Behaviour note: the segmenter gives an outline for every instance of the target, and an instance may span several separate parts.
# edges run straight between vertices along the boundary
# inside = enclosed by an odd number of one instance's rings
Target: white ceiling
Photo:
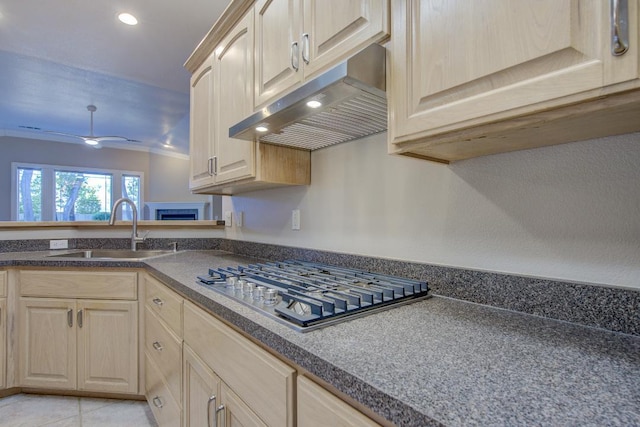
[[[0,134],[83,143],[75,138],[58,137],[41,131],[50,130],[88,136],[90,119],[86,106],[92,104],[97,106],[94,121],[94,135],[119,135],[142,141],[138,143],[104,142],[104,146],[149,150],[188,155],[189,74],[182,65],[223,11],[230,0],[0,0]],[[138,26],[126,26],[116,18],[119,12],[130,12],[138,18]],[[170,142],[173,148],[164,148],[165,142]]]

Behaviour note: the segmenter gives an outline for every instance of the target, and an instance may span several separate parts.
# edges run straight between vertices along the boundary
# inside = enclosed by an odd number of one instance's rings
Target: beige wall
[[[188,189],[189,171],[189,160],[139,151],[102,148],[97,150],[85,145],[10,137],[0,137],[0,206],[0,220],[10,220],[11,174],[11,162],[51,164],[65,166],[73,166],[140,171],[145,174],[144,201],[191,201],[202,200],[209,201],[209,197],[192,195]]]
[[[491,156],[446,165],[387,155],[385,134],[318,150],[312,153],[312,178],[310,186],[271,190],[223,198],[223,210],[244,211],[245,225],[241,228],[233,227],[225,233],[230,238],[477,269],[640,288],[640,133]],[[301,231],[291,231],[291,209],[301,210]]]

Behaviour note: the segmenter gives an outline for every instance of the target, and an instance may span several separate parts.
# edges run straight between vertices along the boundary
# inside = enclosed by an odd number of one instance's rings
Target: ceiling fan
[[[89,135],[85,135],[85,136],[54,131],[45,131],[45,132],[59,135],[72,137],[81,139],[88,145],[94,146],[98,146],[100,142],[105,141],[112,141],[135,142],[141,142],[141,141],[120,136],[98,136],[94,135],[93,128],[93,115],[97,108],[95,105],[89,105],[85,108],[90,112],[90,130]]]

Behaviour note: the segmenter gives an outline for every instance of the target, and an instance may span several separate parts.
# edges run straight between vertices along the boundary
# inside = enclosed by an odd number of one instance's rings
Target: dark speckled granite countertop
[[[225,320],[290,361],[315,375],[374,412],[398,425],[407,426],[445,425],[450,426],[560,426],[640,426],[640,337],[616,333],[440,297],[436,297],[307,333],[296,332],[196,283],[195,276],[206,272],[209,267],[244,264],[252,260],[221,251],[187,251],[137,262],[117,261],[53,260],[44,257],[48,252],[0,253],[0,266],[81,266],[142,267],[180,293]]]

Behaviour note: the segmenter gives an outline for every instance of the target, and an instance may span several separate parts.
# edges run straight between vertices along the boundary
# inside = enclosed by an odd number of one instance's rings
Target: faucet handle
[[[178,250],[178,242],[176,241],[172,242],[170,244],[173,252],[177,252]]]
[[[147,236],[150,232],[150,230],[147,230],[143,235],[142,237],[136,236],[135,235],[135,240],[138,242],[144,242],[147,237]]]

